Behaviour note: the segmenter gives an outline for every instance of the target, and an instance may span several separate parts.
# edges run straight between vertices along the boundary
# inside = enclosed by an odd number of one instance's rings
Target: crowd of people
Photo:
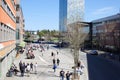
[[[55,73],[58,65],[59,67],[60,62],[60,59],[55,57],[57,56],[55,55],[60,55],[59,54],[57,50],[57,54],[56,54],[53,52],[51,52],[51,56],[53,57],[52,63],[53,61],[53,67]],[[67,80],[72,80],[70,78],[73,73],[73,72],[68,71],[65,73],[66,72],[62,69],[59,74],[60,78],[60,80],[64,80],[65,77],[66,79]],[[83,66],[81,65],[81,61],[78,61],[76,68],[75,68],[78,75],[79,76],[83,74],[82,70]]]
[[[60,59],[58,57],[56,60],[56,54],[53,52],[51,52],[51,57],[53,57],[52,63],[53,61],[53,68],[55,73],[56,71],[57,65],[58,67],[60,63]],[[58,56],[58,52],[57,50],[57,54]]]
[[[37,62],[34,64],[31,62],[32,63],[27,63],[27,64],[21,61],[19,63],[19,69],[22,77],[23,76],[24,76],[25,71],[29,77],[29,73],[34,70],[35,75],[37,72],[37,65],[38,67]]]
[[[11,77],[13,76],[11,75],[16,75],[17,77],[19,71],[21,73],[20,76],[23,77],[25,73],[26,73],[28,77],[31,71],[35,73],[36,75],[37,73],[37,65],[38,67],[37,62],[34,64],[31,62],[32,63],[27,63],[20,61],[19,64],[19,68],[18,70],[17,66],[13,63],[11,67],[6,75],[6,76]]]
[[[67,71],[66,75],[65,73],[66,72],[62,69],[59,74],[60,74],[60,80],[64,80],[65,75],[66,77],[66,80],[70,80],[70,76],[73,74],[68,71]]]
[[[56,55],[59,55],[58,50],[57,53],[51,52],[51,56],[53,57],[52,63],[53,61],[53,69],[55,73],[56,71],[56,70],[60,63],[60,59],[57,57],[56,59]],[[66,79],[67,80],[72,80],[70,78],[73,73],[73,72],[68,71],[65,73],[66,72],[62,69],[59,74],[60,78],[60,80],[64,80],[65,77]],[[84,67],[82,66],[80,61],[78,61],[78,65],[77,63],[76,69],[78,76],[82,75],[82,71],[80,70]]]
[[[60,78],[60,80],[64,80],[65,76],[66,78],[66,80],[71,80],[70,76],[71,77],[72,74],[73,76],[73,72],[71,72],[67,71],[65,75],[65,71],[62,69],[59,74]],[[76,69],[78,77],[84,73],[81,71],[81,67],[76,67]]]
[[[33,54],[33,50],[36,50],[40,47],[37,45],[27,45],[26,48],[26,53],[27,59],[34,59],[35,57],[34,52]]]
[[[8,71],[6,75],[6,76],[11,77],[14,73],[14,75],[18,75],[16,74],[20,71],[17,69],[17,67],[13,62],[12,65]]]
[[[17,75],[18,72],[20,72],[20,76],[22,76],[22,77],[26,74],[28,76],[29,76],[31,72],[37,74],[38,70],[37,72],[37,66],[38,66],[37,62],[33,64],[31,61],[31,63],[27,63],[20,61],[19,64],[19,68],[18,70],[15,64],[13,64],[13,65],[10,69],[10,71],[16,75]],[[33,51],[35,50],[39,50],[43,55],[43,51],[48,50],[49,50],[49,45],[45,45],[45,46],[40,44],[39,45],[37,44],[38,45],[31,44],[33,45],[30,44],[26,46],[25,49],[26,49],[26,53],[27,59],[34,59],[35,57],[34,53],[35,54]],[[56,70],[60,65],[60,58],[57,56],[59,56],[59,52],[58,51],[54,52],[52,50],[51,54],[52,60],[53,64],[52,62],[53,65],[52,69],[53,69],[55,73],[56,71]],[[67,79],[65,80],[70,80],[70,78],[72,74],[72,72],[68,71],[65,73],[66,72],[62,69],[59,74],[60,78],[60,80],[64,80],[65,77]],[[81,62],[79,61],[77,66],[78,66],[76,69],[77,73],[81,75]],[[45,47],[46,46],[46,50]]]

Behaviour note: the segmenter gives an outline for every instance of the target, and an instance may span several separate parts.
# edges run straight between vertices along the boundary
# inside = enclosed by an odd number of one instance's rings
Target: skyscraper
[[[62,33],[63,32],[66,30],[65,27],[65,19],[67,19],[67,0],[58,0],[60,1],[59,4],[60,4],[59,7],[59,29]]]
[[[84,0],[60,0],[59,5],[60,3],[59,7],[60,11],[59,9],[59,30],[62,32],[66,31],[66,25],[71,24],[71,23],[83,20],[84,12]]]

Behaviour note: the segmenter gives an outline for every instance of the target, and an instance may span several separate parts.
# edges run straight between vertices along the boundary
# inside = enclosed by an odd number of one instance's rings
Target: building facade
[[[83,20],[84,12],[84,0],[58,0],[60,1],[59,4],[60,2],[59,9],[59,28],[60,32],[64,32],[68,29],[66,27],[68,26],[65,26],[79,21]]]
[[[1,80],[4,80],[2,79],[6,74],[7,72],[10,67],[11,64],[14,59],[15,55],[16,39],[15,40],[16,28],[16,0],[0,0],[0,76]]]
[[[92,26],[93,24],[92,31],[93,31],[92,36],[92,40],[93,46],[98,47],[96,48],[104,49],[108,51],[113,51],[118,53],[119,51],[120,53],[120,13],[112,16],[111,16],[96,20],[92,21]]]
[[[16,4],[20,1],[16,0],[0,0],[0,80],[5,80],[3,79],[6,75],[6,74],[10,68],[11,65],[15,58],[16,54],[16,28],[17,30],[16,25],[17,27],[16,22]]]
[[[18,46],[23,42],[24,32],[25,34],[24,26],[25,28],[24,21],[25,21],[24,18],[21,6],[20,5],[20,0],[17,0],[16,7],[16,45]]]
[[[67,0],[59,0],[59,5],[60,3],[59,8],[59,29],[62,33],[63,32],[66,30],[65,23],[65,19],[67,19]]]

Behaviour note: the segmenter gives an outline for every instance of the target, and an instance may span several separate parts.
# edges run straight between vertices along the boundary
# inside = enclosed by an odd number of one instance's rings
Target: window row
[[[13,14],[11,10],[5,1],[6,0],[2,0],[2,6],[7,13],[12,19],[15,23],[16,22],[16,18],[14,14]]]
[[[20,30],[18,28],[16,31],[16,40],[19,40],[20,38]]]
[[[15,40],[15,30],[14,30],[8,26],[2,23],[0,23],[0,42],[8,41],[11,40]]]
[[[16,5],[14,0],[11,0],[11,2],[15,9],[16,9]]]

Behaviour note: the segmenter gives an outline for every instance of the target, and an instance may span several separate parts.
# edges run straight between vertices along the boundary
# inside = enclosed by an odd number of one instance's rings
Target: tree
[[[73,50],[74,64],[74,77],[76,80],[77,77],[76,68],[79,61],[80,60],[79,51],[87,36],[87,34],[84,29],[84,24],[81,22],[73,22],[75,23],[68,24],[67,27],[67,34],[66,39],[69,41],[70,45],[70,46]]]
[[[44,37],[44,33],[41,31],[36,34],[41,38],[43,35]]]
[[[29,38],[30,37],[30,33],[29,32],[25,32],[26,36],[26,38]]]

